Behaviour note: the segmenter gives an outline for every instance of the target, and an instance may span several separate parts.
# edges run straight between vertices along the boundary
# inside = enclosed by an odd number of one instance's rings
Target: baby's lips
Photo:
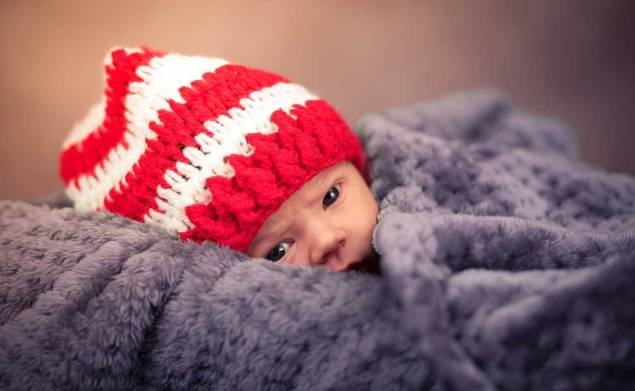
[[[351,261],[344,263],[345,266],[340,270],[337,271],[342,271],[359,270],[363,269],[366,267],[366,263],[363,258],[359,260],[355,261]]]
[[[365,263],[366,262],[357,262],[359,263],[351,264],[350,267],[345,271],[356,271],[365,272],[367,267]]]

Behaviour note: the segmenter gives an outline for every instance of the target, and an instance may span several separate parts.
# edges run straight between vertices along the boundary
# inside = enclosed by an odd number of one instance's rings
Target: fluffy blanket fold
[[[363,117],[356,127],[372,165],[372,189],[380,204],[380,217],[372,242],[381,256],[382,276],[354,272],[342,273],[259,261],[212,244],[200,245],[180,243],[160,229],[104,213],[78,213],[58,198],[39,205],[15,201],[0,201],[0,390],[249,390],[324,389],[545,390],[635,389],[635,178],[603,172],[580,161],[569,131],[560,123],[518,111],[499,93],[482,90],[458,94],[440,100],[383,111]]]

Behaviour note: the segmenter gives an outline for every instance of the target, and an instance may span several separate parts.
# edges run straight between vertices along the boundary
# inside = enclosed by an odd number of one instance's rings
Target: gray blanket
[[[519,112],[500,93],[475,91],[369,115],[356,126],[372,164],[372,189],[380,203],[380,218],[372,242],[381,256],[382,276],[356,272],[340,273],[255,260],[214,245],[182,244],[160,229],[103,213],[77,213],[58,199],[45,205],[0,201],[0,390],[209,390],[431,389],[436,390],[628,390],[635,385],[635,178],[606,173],[578,161],[570,132],[560,123]]]

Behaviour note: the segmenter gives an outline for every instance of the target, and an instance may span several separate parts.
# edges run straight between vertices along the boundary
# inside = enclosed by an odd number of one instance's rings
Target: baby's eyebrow
[[[259,237],[254,239],[254,248],[256,248],[262,243],[264,243],[268,241],[271,241],[272,238],[276,238],[280,236],[278,233],[266,232],[265,231],[263,235]],[[284,230],[278,230],[278,232],[284,232]]]
[[[263,236],[256,238],[255,239],[253,243],[254,248],[256,248],[263,243],[264,243],[271,239],[269,238],[274,235],[268,234],[264,234]]]

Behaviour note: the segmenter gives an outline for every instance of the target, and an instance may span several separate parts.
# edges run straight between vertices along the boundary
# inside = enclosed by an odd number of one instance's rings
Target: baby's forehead
[[[345,161],[336,165],[323,170],[306,183],[294,194],[289,199],[291,202],[295,201],[298,206],[304,206],[309,207],[321,202],[325,191],[335,184],[335,181],[351,179],[354,175],[356,170],[350,162]]]
[[[282,224],[294,219],[298,216],[298,212],[308,208],[317,207],[321,206],[326,191],[339,180],[347,180],[353,178],[356,172],[356,168],[349,162],[343,162],[323,170],[306,183],[286,200],[277,211],[272,214],[266,221],[271,223],[266,225],[262,228],[269,228],[268,225],[276,227],[278,223]]]

